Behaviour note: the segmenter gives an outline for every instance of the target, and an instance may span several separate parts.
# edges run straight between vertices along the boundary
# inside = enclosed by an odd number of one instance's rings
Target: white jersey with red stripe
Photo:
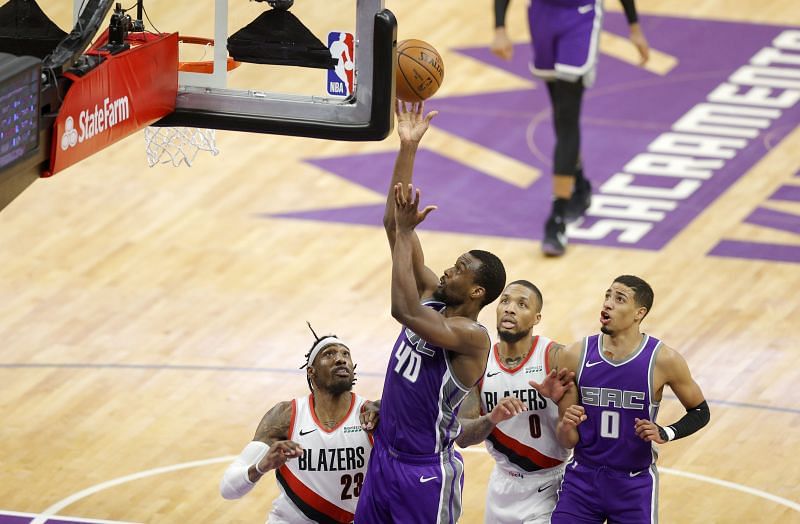
[[[348,523],[354,521],[354,515],[372,446],[372,437],[361,428],[359,416],[366,399],[351,392],[351,406],[347,414],[335,428],[328,429],[318,421],[315,411],[313,395],[292,400],[292,415],[289,431],[289,439],[303,446],[303,456],[289,461],[275,471],[282,494],[274,503],[269,522],[293,522]],[[286,516],[297,513],[297,509],[300,514],[296,520]],[[294,508],[286,508],[290,501]]]
[[[542,336],[533,336],[529,354],[515,368],[507,368],[500,360],[498,344],[493,347],[480,388],[481,413],[489,413],[500,400],[507,396],[518,398],[526,406],[527,410],[497,425],[486,439],[486,447],[500,468],[512,473],[525,475],[541,471],[550,471],[562,465],[569,455],[569,451],[559,445],[556,438],[556,427],[558,420],[558,408],[556,403],[540,395],[528,382],[533,380],[541,384],[550,370],[547,359],[547,354],[554,341]]]

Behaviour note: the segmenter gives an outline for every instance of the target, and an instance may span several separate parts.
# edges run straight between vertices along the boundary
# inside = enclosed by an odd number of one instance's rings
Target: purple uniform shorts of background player
[[[534,75],[548,81],[558,79],[575,82],[581,79],[586,87],[590,86],[594,81],[603,12],[602,0],[531,0],[529,8],[529,20],[533,53],[533,61],[530,68]]]

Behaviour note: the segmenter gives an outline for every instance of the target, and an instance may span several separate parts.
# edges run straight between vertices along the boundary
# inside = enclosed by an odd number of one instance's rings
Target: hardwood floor
[[[193,168],[147,167],[139,133],[52,178],[38,181],[0,213],[0,339],[4,340],[0,369],[0,439],[0,510],[136,522],[258,522],[264,520],[278,487],[266,478],[246,498],[233,502],[221,499],[217,487],[228,460],[248,443],[263,413],[277,402],[307,393],[300,365],[311,341],[305,322],[349,340],[360,373],[356,390],[367,397],[379,397],[389,352],[399,327],[389,314],[390,257],[379,218],[371,224],[337,215],[286,217],[301,211],[383,205],[384,191],[339,174],[338,169],[368,173],[390,161],[398,143],[394,134],[383,142],[355,143],[218,132],[219,156],[198,156]],[[529,228],[531,236],[496,234],[464,219],[461,228],[448,226],[460,209],[446,200],[421,235],[428,265],[439,273],[465,251],[479,246],[503,258],[510,278],[527,278],[541,287],[546,301],[539,332],[565,343],[595,332],[604,290],[617,274],[636,273],[652,283],[657,300],[643,328],[683,353],[712,408],[712,423],[699,434],[661,447],[660,516],[666,523],[800,522],[800,402],[795,394],[800,358],[794,336],[800,326],[800,257],[776,262],[759,251],[737,256],[714,255],[723,240],[800,247],[798,198],[773,199],[778,190],[794,196],[800,189],[800,120],[794,119],[754,139],[766,149],[751,165],[733,161],[707,184],[720,184],[714,198],[691,204],[693,219],[675,225],[660,248],[575,242],[563,259],[542,259],[537,239],[540,223],[515,224],[512,202],[490,201],[487,209],[508,214],[509,227]],[[454,123],[462,98],[497,91],[541,90],[532,80],[455,50],[489,45],[492,27],[491,2],[440,0],[433,2],[386,1],[399,20],[398,38],[423,37],[441,50],[446,66],[445,82],[431,104],[442,111],[423,143],[428,155],[419,162],[455,162],[521,189],[548,177],[545,169],[489,144],[459,134]],[[796,0],[707,0],[647,0],[639,3],[640,16],[665,72],[673,66],[668,42],[685,34],[659,32],[658,25],[686,19],[696,24],[728,23],[745,37],[763,26],[800,27]],[[482,522],[485,487],[493,462],[478,446],[467,451],[463,523]],[[293,11],[314,30],[348,29],[353,3],[336,0],[325,4],[297,1]],[[203,30],[208,11],[182,0],[149,6],[150,17],[164,30]],[[256,65],[231,78],[236,86],[266,81],[278,89],[302,90],[317,79],[307,72],[262,78]],[[600,112],[607,90],[587,94],[586,126],[604,127],[611,148],[625,122],[607,122]],[[519,45],[528,41],[525,2],[516,0],[509,11],[509,33]],[[629,52],[609,30],[602,48],[601,75]],[[42,8],[62,27],[69,26],[71,2],[41,1]],[[231,27],[238,27],[266,6],[245,1],[231,8]],[[659,421],[679,419],[682,406],[671,395],[663,402]],[[644,113],[628,126],[643,133],[654,123]],[[548,110],[545,105],[521,111],[526,122]],[[494,305],[479,317],[494,333]],[[608,1],[609,23],[618,22],[619,4]],[[493,111],[499,96],[485,98],[481,111]],[[701,103],[711,89],[690,93]],[[587,140],[585,154],[602,154]],[[377,175],[388,184],[390,171]],[[710,28],[707,46],[716,45]]]

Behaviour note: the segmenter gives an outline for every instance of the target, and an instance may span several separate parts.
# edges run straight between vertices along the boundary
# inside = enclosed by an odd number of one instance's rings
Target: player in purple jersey
[[[600,316],[601,332],[551,355],[553,367],[564,367],[576,373],[576,387],[567,392],[558,405],[563,415],[557,427],[557,437],[563,446],[574,449],[573,459],[567,466],[556,507],[551,519],[551,523],[649,523],[658,521],[657,495],[656,445],[690,435],[709,423],[710,411],[699,386],[693,379],[686,362],[680,354],[657,339],[641,332],[639,326],[653,305],[653,289],[638,276],[624,275],[616,278],[606,293]],[[673,425],[663,427],[656,423],[657,409],[667,384],[687,410],[687,414]]]
[[[425,264],[420,242],[415,229],[434,208],[429,206],[419,211],[420,192],[411,186],[414,159],[419,142],[436,112],[423,116],[423,104],[397,104],[397,125],[401,143],[388,194],[384,222],[392,254],[391,315],[403,325],[390,357],[380,407],[380,420],[375,436],[375,444],[356,512],[356,522],[365,524],[408,523],[455,523],[461,514],[461,493],[463,485],[463,462],[452,446],[461,429],[457,416],[459,404],[483,374],[490,347],[489,334],[477,321],[479,311],[498,297],[505,283],[505,271],[502,263],[494,254],[475,249],[460,255],[453,266],[438,278]]]
[[[529,0],[529,22],[533,51],[532,73],[545,81],[551,102],[556,139],[553,164],[553,203],[551,213],[546,223],[542,247],[543,252],[550,256],[562,256],[567,248],[566,223],[577,219],[589,208],[591,197],[591,185],[584,175],[580,155],[580,112],[584,89],[593,83],[602,22],[603,0]],[[510,0],[494,0],[495,14],[495,34],[491,46],[492,52],[503,59],[511,60],[513,46],[505,28],[505,17]],[[638,22],[634,0],[621,0],[630,28],[630,38],[640,54],[642,66],[649,58],[649,48]]]

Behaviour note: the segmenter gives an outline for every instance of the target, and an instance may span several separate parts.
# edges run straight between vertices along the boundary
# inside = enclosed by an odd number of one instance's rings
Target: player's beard
[[[517,332],[505,331],[501,331],[499,328],[497,332],[499,338],[506,343],[511,344],[530,336],[531,330]]]
[[[336,396],[343,394],[352,390],[354,381],[352,377],[348,379],[340,378],[332,381],[326,388],[331,395]]]
[[[436,300],[443,303],[449,307],[454,307],[462,304],[464,302],[455,299],[446,292],[446,288],[438,288],[434,290],[432,297]]]
[[[604,334],[611,336],[613,336],[614,333],[613,330],[612,330],[606,326],[601,326],[600,331]]]

